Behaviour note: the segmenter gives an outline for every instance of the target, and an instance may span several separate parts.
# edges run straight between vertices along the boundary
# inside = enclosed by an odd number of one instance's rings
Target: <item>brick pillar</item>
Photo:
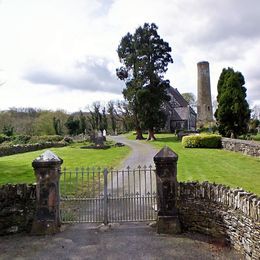
[[[60,167],[63,162],[63,160],[58,157],[53,153],[48,150],[41,155],[32,162],[33,167],[35,172],[37,184],[36,185],[36,212],[33,223],[32,227],[31,234],[36,235],[41,235],[52,234],[56,233],[60,231],[60,215],[59,204],[60,202],[59,189]]]
[[[154,160],[156,167],[157,196],[157,206],[158,210],[157,227],[157,233],[176,234],[181,232],[180,224],[178,216],[177,201],[177,189],[178,185],[177,180],[177,165],[178,155],[171,150],[170,148],[165,146],[154,156]]]

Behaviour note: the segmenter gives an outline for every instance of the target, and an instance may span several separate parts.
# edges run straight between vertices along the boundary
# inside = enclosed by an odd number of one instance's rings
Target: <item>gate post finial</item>
[[[177,190],[178,186],[177,177],[177,167],[178,155],[173,151],[169,147],[165,146],[154,156],[154,160],[156,167],[157,196],[158,217],[157,220],[157,233],[163,233],[176,234],[181,232],[180,224],[178,216],[177,201]]]
[[[63,160],[49,150],[47,150],[41,155],[32,162],[36,178],[36,213],[32,225],[31,234],[37,235],[41,235],[52,234],[59,232],[61,223],[60,222],[60,215],[59,202],[60,204],[59,186],[60,170]]]

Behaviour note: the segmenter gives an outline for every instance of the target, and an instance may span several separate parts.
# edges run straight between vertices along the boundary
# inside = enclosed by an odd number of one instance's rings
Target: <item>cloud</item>
[[[260,22],[260,6],[258,0],[253,0],[249,3],[245,1],[232,0],[222,1],[216,1],[212,2],[207,0],[197,1],[184,0],[180,4],[189,6],[185,14],[186,18],[194,24],[190,29],[192,30],[197,29],[191,34],[187,35],[187,37],[201,44],[206,44],[217,43],[231,39],[244,39],[244,40],[256,38],[260,36],[260,27],[258,26]],[[190,23],[188,22],[186,26]]]
[[[93,57],[89,57],[84,61],[79,61],[74,64],[71,68],[60,71],[39,67],[35,69],[31,69],[24,74],[24,79],[30,82],[35,84],[39,84],[56,85],[64,87],[67,89],[71,89],[85,90],[91,92],[104,92],[118,94],[122,93],[123,86],[122,82],[117,79],[115,75],[109,69],[109,63],[107,60]]]
[[[57,99],[52,92],[57,91],[57,95],[61,101],[66,93],[68,98],[72,92],[84,96],[94,96],[101,99],[110,95],[119,96],[124,86],[123,82],[116,79],[115,68],[120,65],[115,65],[118,60],[116,49],[122,36],[129,32],[133,33],[136,28],[146,22],[155,22],[159,28],[158,32],[163,39],[168,42],[172,48],[172,56],[175,64],[170,64],[165,78],[170,79],[172,85],[178,88],[180,92],[197,92],[197,63],[201,60],[207,60],[210,64],[212,95],[217,96],[217,81],[223,68],[232,67],[245,76],[248,97],[251,101],[260,103],[260,75],[258,71],[260,55],[260,4],[259,0],[222,0],[218,1],[200,0],[79,0],[49,0],[41,1],[27,0],[26,3],[16,0],[2,2],[0,10],[0,66],[5,72],[0,73],[0,82],[7,81],[1,88],[0,96],[7,97],[5,102],[13,106],[19,103],[19,99],[26,104],[33,102],[27,93],[33,91],[35,95],[33,101],[40,104],[40,99],[36,102],[37,97],[42,97],[42,91],[49,94],[49,99],[53,99],[53,107],[57,106]],[[12,91],[16,98],[9,98],[9,93],[14,85],[18,89],[23,85],[26,90],[26,95],[21,96],[20,91]],[[62,102],[66,107],[71,105],[66,101]],[[82,57],[90,57],[83,60]]]
[[[253,101],[253,103],[257,103],[260,104],[260,78],[259,78],[255,80],[251,80],[245,83],[247,84],[245,85],[247,89],[247,98],[251,101]]]

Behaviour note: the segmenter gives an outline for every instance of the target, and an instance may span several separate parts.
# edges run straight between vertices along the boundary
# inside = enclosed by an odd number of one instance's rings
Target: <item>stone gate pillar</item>
[[[53,234],[59,232],[61,223],[60,222],[60,211],[59,206],[60,200],[59,189],[60,167],[63,162],[63,160],[58,157],[53,153],[48,150],[41,155],[32,162],[33,167],[35,172],[37,184],[36,185],[36,215],[35,215],[32,227],[31,234],[38,235]]]
[[[158,210],[157,227],[157,232],[160,233],[176,234],[181,232],[180,224],[178,216],[177,201],[177,189],[178,185],[177,180],[177,165],[178,155],[171,150],[170,148],[165,146],[154,156],[154,160],[156,167],[157,196],[157,206]]]

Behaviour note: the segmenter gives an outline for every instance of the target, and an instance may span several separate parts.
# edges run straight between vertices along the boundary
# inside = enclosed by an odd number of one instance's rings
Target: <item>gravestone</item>
[[[106,141],[106,130],[104,128],[103,133],[103,140]]]
[[[98,131],[98,133],[97,137],[95,141],[95,146],[101,147],[104,146],[104,141],[103,136],[101,131]]]

